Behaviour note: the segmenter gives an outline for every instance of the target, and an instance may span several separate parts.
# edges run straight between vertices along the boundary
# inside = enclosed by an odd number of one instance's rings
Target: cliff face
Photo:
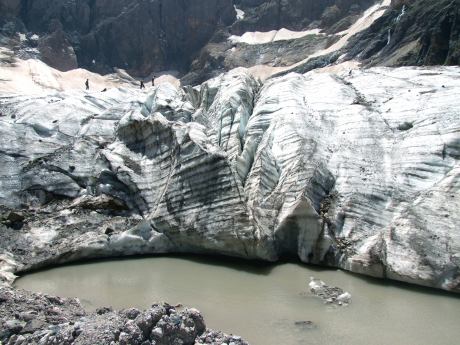
[[[19,15],[21,8],[21,0],[3,0],[1,1],[0,2],[0,13],[15,16]]]
[[[38,48],[36,55],[28,50],[24,57],[38,57],[51,66],[63,70],[73,69],[77,66],[101,73],[110,73],[115,68],[121,68],[136,76],[147,77],[156,71],[179,70],[186,83],[198,84],[223,72],[239,66],[249,67],[257,65],[288,65],[304,59],[315,50],[325,49],[341,38],[344,31],[358,21],[366,10],[375,4],[386,4],[387,12],[369,28],[358,34],[341,53],[370,65],[398,66],[405,65],[455,65],[459,63],[460,28],[460,2],[447,0],[434,1],[426,0],[383,1],[367,0],[211,0],[207,1],[121,0],[73,0],[69,1],[47,0],[0,0],[0,41],[4,42],[2,36],[16,37],[17,32],[25,33],[28,39],[37,33],[39,41],[31,40],[28,48]],[[263,47],[255,48],[251,45],[238,45],[234,53],[235,43],[228,39],[230,35],[242,35],[246,32],[278,30],[282,28],[297,30],[320,28],[323,32],[307,42],[297,39],[287,39],[284,43],[270,42]]]
[[[348,16],[356,14],[364,10],[377,1],[373,0],[323,0],[319,1],[313,0],[235,0],[234,2],[237,7],[243,10],[245,14],[243,19],[239,21],[232,26],[232,32],[236,34],[242,34],[247,31],[268,31],[283,28],[294,30],[302,30],[312,24],[323,24],[327,27],[332,25]]]
[[[414,65],[458,65],[460,61],[460,1],[442,0],[437,1],[423,0],[412,0],[408,1],[392,1],[392,7],[383,17],[378,20],[366,31],[356,36],[350,45],[349,56],[361,59],[372,65],[382,64],[389,66]]]
[[[275,260],[283,256],[295,256],[305,262],[339,267],[364,274],[406,281],[460,292],[459,192],[460,124],[458,114],[459,68],[417,69],[391,69],[377,68],[348,75],[310,74],[291,74],[273,79],[262,85],[243,71],[232,71],[195,88],[176,89],[167,83],[144,94],[132,89],[112,89],[104,93],[70,92],[36,96],[6,96],[1,98],[0,155],[0,202],[11,208],[25,208],[21,215],[3,210],[2,250],[7,256],[2,259],[14,270],[90,257],[171,252],[217,253],[242,257]]]
[[[60,42],[66,42],[67,46],[75,51],[79,66],[100,72],[111,72],[113,67],[123,68],[135,74],[144,76],[159,70],[176,69],[184,69],[190,62],[191,57],[210,39],[217,27],[230,25],[235,20],[235,11],[231,0],[212,0],[203,2],[198,0],[185,1],[103,0],[80,0],[64,1],[40,0],[15,2],[2,0],[0,4],[5,10],[2,14],[19,18],[24,23],[26,30],[43,36],[45,41],[50,36],[56,36],[56,31],[62,31],[66,34]],[[56,51],[60,50],[59,44],[49,46]],[[54,67],[61,67],[62,64],[50,64]]]

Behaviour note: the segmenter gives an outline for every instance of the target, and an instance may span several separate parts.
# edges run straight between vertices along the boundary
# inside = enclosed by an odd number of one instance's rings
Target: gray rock
[[[163,306],[157,305],[148,310],[142,313],[136,317],[135,322],[140,329],[143,333],[146,339],[151,333],[154,327],[157,323],[166,313],[166,309]]]
[[[236,336],[228,335],[218,331],[208,330],[205,332],[197,339],[195,344],[228,344],[231,342],[235,344],[236,345],[248,345],[248,343],[240,337]]]
[[[62,25],[58,22],[57,26],[52,33],[49,34],[40,38],[38,46],[42,61],[51,66],[61,71],[67,71],[78,68],[78,61],[73,47],[67,38],[66,34],[63,30]]]
[[[113,312],[113,308],[111,307],[101,307],[96,309],[96,313],[99,315],[101,315],[111,312]]]
[[[149,310],[141,311],[133,309],[118,311],[109,310],[102,314],[95,313],[85,313],[78,301],[71,299],[46,296],[16,289],[9,287],[0,287],[0,295],[4,297],[0,310],[0,341],[4,344],[37,344],[52,345],[59,344],[66,345],[77,344],[81,345],[104,344],[146,345],[159,344],[193,344],[204,331],[211,332],[211,330],[207,330],[202,316],[196,309],[185,309],[179,312],[167,304],[155,304]],[[67,320],[63,322],[57,323],[47,318],[48,310],[58,300],[61,313]],[[35,318],[26,322],[14,318],[14,315],[31,315],[31,309]],[[137,315],[133,321],[133,315]]]
[[[322,280],[312,278],[311,276],[309,286],[310,292],[324,300],[328,304],[334,304],[339,306],[348,305],[351,301],[351,294],[347,292],[344,292],[341,288],[337,287],[327,286]]]
[[[18,318],[23,321],[27,321],[26,322],[33,320],[36,317],[38,313],[35,311],[25,311],[27,312],[23,312],[19,313],[19,317]]]
[[[21,331],[21,333],[25,334],[28,333],[33,333],[44,328],[46,324],[45,321],[38,319],[34,319],[27,321],[27,322],[24,327]]]
[[[128,320],[123,327],[119,337],[119,341],[120,345],[139,345],[143,343],[145,339],[146,340],[141,329],[139,328],[133,320]]]
[[[132,320],[136,319],[137,316],[141,314],[141,313],[142,312],[135,308],[130,308],[122,311],[122,312],[128,319]]]
[[[7,320],[3,322],[3,329],[11,334],[18,334],[24,328],[25,324],[25,322],[18,320],[12,319],[14,320]]]

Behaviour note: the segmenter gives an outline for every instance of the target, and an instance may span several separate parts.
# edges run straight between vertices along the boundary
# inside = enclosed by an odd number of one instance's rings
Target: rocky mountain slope
[[[460,61],[460,2],[456,0],[441,0],[437,1],[417,0],[393,0],[391,9],[374,23],[368,30],[356,36],[350,44],[349,56],[361,59],[372,65],[382,64],[388,66],[417,65],[458,65]]]
[[[65,1],[43,0],[34,1],[20,0],[1,0],[0,5],[0,21],[4,35],[10,36],[19,31],[24,33],[29,38],[35,34],[40,37],[38,47],[43,60],[51,66],[64,70],[75,68],[74,64],[95,71],[105,73],[111,72],[113,67],[124,68],[135,74],[144,76],[159,70],[182,69],[190,62],[190,57],[204,45],[214,33],[218,26],[230,25],[235,19],[235,11],[231,0],[209,0],[204,2],[200,0],[181,1],[109,0],[77,0]]]
[[[354,16],[355,16],[376,2],[375,0],[324,0],[320,1],[312,0],[235,0],[234,3],[237,8],[241,10],[244,14],[241,19],[234,23],[231,28],[232,34],[242,34],[249,31],[267,31],[279,29],[283,27],[292,30],[302,30],[308,27],[320,25],[324,27],[335,26],[335,31],[340,26],[350,26]]]
[[[278,0],[220,0],[196,1],[94,0],[52,1],[0,0],[0,44],[11,46],[16,54],[25,58],[38,57],[51,66],[63,71],[81,67],[100,73],[111,73],[114,67],[125,69],[137,77],[146,77],[164,70],[179,70],[185,84],[199,84],[210,78],[239,66],[250,67],[258,65],[285,66],[299,62],[315,52],[332,46],[372,5],[382,3],[387,9],[386,14],[358,36],[339,55],[325,58],[326,63],[334,62],[342,54],[347,54],[347,59],[363,60],[366,64],[384,66],[458,64],[459,44],[459,0],[383,0],[324,0],[320,1]],[[306,37],[294,37],[276,42],[268,42],[262,46],[238,44],[229,39],[232,35],[241,35],[247,32],[279,30],[283,28],[298,31],[314,29],[323,30]]]

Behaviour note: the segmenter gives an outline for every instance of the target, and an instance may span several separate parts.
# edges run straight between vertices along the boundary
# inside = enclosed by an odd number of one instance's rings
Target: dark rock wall
[[[1,1],[0,2],[0,15],[4,15],[6,14],[15,16],[19,14],[21,6],[21,0],[3,0]]]
[[[356,57],[367,61],[369,65],[387,65],[391,66],[414,65],[458,65],[460,61],[460,0],[400,0],[392,2],[392,8],[382,17],[378,20],[367,30],[354,37],[349,46],[349,57]],[[403,6],[405,6],[405,11],[402,15]],[[390,42],[387,41],[390,33]]]
[[[0,0],[1,15],[19,16],[28,30],[45,36],[52,35],[61,27],[66,34],[66,39],[76,54],[79,66],[100,72],[110,72],[113,67],[125,68],[132,73],[138,75],[147,75],[155,71],[167,69],[183,69],[187,67],[193,55],[206,44],[219,26],[227,26],[233,23],[235,16],[232,0],[118,0],[24,0],[20,3],[9,0]],[[60,67],[62,63],[52,66]]]
[[[202,3],[198,0],[185,1],[181,0],[133,1],[130,6],[108,14],[104,13],[105,9],[111,6],[106,4],[99,5],[96,9],[91,27],[96,27],[81,38],[81,45],[77,52],[81,66],[90,67],[94,58],[99,69],[112,66],[122,67],[141,75],[147,75],[157,70],[174,69],[184,70],[188,65],[192,58],[211,37],[219,25],[228,25],[233,22],[235,13],[230,0],[213,0]]]
[[[156,71],[174,69],[187,72],[191,63],[216,32],[229,30],[237,34],[246,31],[264,31],[285,27],[291,29],[303,29],[312,24],[332,25],[341,19],[366,8],[376,0],[183,0],[182,0],[19,0],[0,0],[0,17],[6,15],[20,19],[25,24],[25,30],[40,34],[41,38],[40,51],[47,63],[64,71],[76,65],[102,73],[111,72],[114,67],[124,68],[134,75],[146,76]],[[236,21],[234,4],[246,12],[245,20]],[[64,49],[66,53],[53,60],[50,52]]]
[[[101,73],[111,73],[114,67],[124,68],[131,74],[144,77],[161,70],[179,70],[183,75],[193,71],[201,81],[226,69],[223,54],[229,49],[227,38],[230,34],[241,34],[247,31],[267,31],[284,27],[293,30],[320,27],[329,33],[336,33],[348,27],[370,6],[378,0],[112,0],[0,0],[0,41],[4,35],[13,35],[19,31],[39,34],[38,51],[45,62],[61,70],[68,70],[77,66]],[[393,0],[387,13],[366,30],[355,37],[347,48],[349,57],[367,61],[367,65],[457,65],[460,60],[460,0]],[[200,72],[203,68],[192,62],[208,54],[213,61],[204,63],[211,74]],[[234,5],[245,12],[244,19],[237,20]],[[400,17],[402,6],[406,6],[406,13]],[[388,43],[389,33],[392,39]]]
[[[234,3],[246,13],[244,20],[236,22],[231,31],[236,34],[241,34],[247,31],[268,31],[284,27],[293,30],[299,30],[308,27],[312,22],[316,21],[320,24],[323,19],[327,20],[324,24],[329,25],[353,13],[367,8],[377,0],[324,0],[320,1],[316,0],[235,0]],[[332,6],[336,12],[335,17],[331,19],[331,23],[324,17],[325,11],[331,8]]]

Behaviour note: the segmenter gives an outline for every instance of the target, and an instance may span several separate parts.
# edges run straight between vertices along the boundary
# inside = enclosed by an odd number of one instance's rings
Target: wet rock
[[[295,321],[294,323],[295,325],[300,327],[304,329],[314,329],[318,327],[311,321]]]
[[[218,331],[208,330],[197,339],[195,344],[228,344],[232,343],[236,345],[250,345],[245,341],[241,337],[232,335],[228,335]]]
[[[5,215],[3,215],[0,219],[0,221],[4,223],[5,225],[14,229],[17,230],[21,229],[23,226],[24,221],[25,217],[23,213],[19,211],[10,211]]]
[[[111,312],[113,312],[113,308],[111,307],[101,307],[96,309],[96,313],[99,315],[101,315]]]
[[[321,280],[310,277],[309,288],[310,288],[310,292],[319,297],[328,304],[334,304],[339,306],[348,305],[351,301],[351,294],[347,292],[344,292],[341,288],[337,287],[332,287],[327,285]]]
[[[62,305],[64,303],[62,298],[59,297],[46,295],[45,298],[51,303],[57,305]],[[56,312],[59,313],[59,311]]]
[[[104,234],[108,235],[109,236],[115,232],[115,230],[109,227],[108,227],[104,230]]]
[[[126,317],[131,320],[137,319],[135,318],[142,312],[135,308],[129,308],[131,309],[126,309],[121,312],[124,314],[125,318]]]
[[[6,221],[13,223],[20,222],[24,221],[24,215],[22,212],[14,211],[10,211],[6,217]]]

